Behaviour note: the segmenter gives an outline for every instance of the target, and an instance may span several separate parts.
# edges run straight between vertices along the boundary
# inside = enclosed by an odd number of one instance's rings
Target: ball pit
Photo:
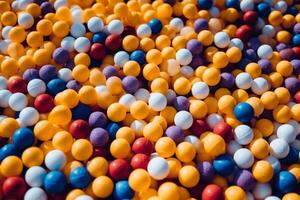
[[[83,200],[102,199],[148,199],[259,200],[299,200],[300,182],[300,28],[299,1],[295,0],[194,0],[113,1],[109,0],[17,0],[0,1],[0,189],[0,199],[46,200],[51,199]]]

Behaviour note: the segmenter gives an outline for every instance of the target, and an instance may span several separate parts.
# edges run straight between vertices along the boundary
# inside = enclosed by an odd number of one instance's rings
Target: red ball
[[[55,106],[53,97],[47,94],[41,94],[37,96],[34,101],[34,107],[41,113],[47,113],[51,111]]]
[[[237,29],[236,33],[236,37],[244,41],[247,41],[252,35],[252,30],[250,26],[246,25],[243,25]]]
[[[149,155],[153,152],[153,147],[154,149],[152,142],[149,140],[143,137],[141,137],[134,141],[134,142],[132,146],[132,151],[137,154],[139,153]]]
[[[8,81],[7,87],[10,92],[15,93],[19,92],[22,93],[26,94],[27,92],[27,83],[23,78],[19,77],[11,77]]]
[[[224,138],[225,141],[228,142],[232,139],[233,136],[232,131],[232,127],[228,124],[225,122],[222,121],[215,125],[215,126],[213,130],[214,133],[219,135],[223,138]]]
[[[296,103],[300,103],[300,91],[298,91],[294,96],[294,98],[296,102]]]
[[[87,138],[90,132],[90,128],[88,123],[86,121],[79,119],[80,120],[76,120],[72,122],[69,128],[69,130],[72,135],[75,139],[86,138]]]
[[[194,121],[190,129],[194,135],[199,136],[203,133],[210,130],[208,124],[203,120],[194,120]]]
[[[102,44],[98,43],[95,43],[91,46],[90,51],[90,56],[95,59],[98,60],[100,60],[104,58],[105,56],[105,48]]]
[[[293,50],[296,57],[296,58],[300,59],[300,47],[293,47],[292,50]]]
[[[127,179],[129,175],[131,170],[130,171],[130,166],[128,162],[126,160],[122,159],[117,159],[113,161],[112,161],[109,166],[109,173],[112,178],[116,180]]]
[[[4,199],[21,199],[24,195],[27,189],[25,181],[20,177],[8,177],[4,182],[2,186],[2,190],[3,194],[6,198]]]
[[[253,11],[247,11],[243,16],[243,20],[245,23],[246,24],[250,26],[254,26],[256,24],[258,17],[257,13]]]
[[[222,188],[220,186],[213,184],[209,184],[211,185],[207,185],[204,189],[202,193],[202,200],[222,200],[224,199],[223,192]]]
[[[131,160],[131,164],[130,162],[132,168],[135,169],[141,168],[146,170],[149,162],[150,160],[150,156],[148,156],[144,154],[137,154],[133,156]]]
[[[107,48],[112,51],[116,51],[120,49],[122,44],[122,41],[120,36],[116,34],[112,34],[110,35],[106,38],[105,43],[106,48]]]

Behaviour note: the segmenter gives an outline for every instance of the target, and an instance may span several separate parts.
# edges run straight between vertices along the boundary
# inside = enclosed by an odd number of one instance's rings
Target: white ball
[[[280,11],[281,13],[285,13],[285,11],[286,11],[288,6],[287,5],[285,1],[277,1],[279,2],[275,3],[274,7],[275,9]]]
[[[76,39],[74,43],[74,48],[77,52],[81,53],[82,52],[88,52],[90,49],[91,44],[88,38],[84,37],[80,37]]]
[[[203,82],[197,82],[193,84],[192,87],[191,91],[193,96],[198,99],[205,99],[209,94],[209,88],[207,84]]]
[[[32,166],[26,171],[25,176],[25,180],[28,185],[32,187],[41,187],[43,185],[43,181],[47,173],[45,169],[39,166]]]
[[[70,69],[66,68],[63,68],[59,70],[58,73],[58,77],[66,82],[70,81],[72,78],[72,71]]]
[[[242,146],[234,140],[232,140],[228,143],[227,147],[227,151],[230,155],[234,155],[235,152],[241,148],[242,148]]]
[[[113,20],[108,24],[107,29],[109,33],[114,34],[120,35],[123,32],[124,28],[123,23],[119,20],[115,19]]]
[[[273,54],[273,50],[271,46],[269,45],[263,44],[265,45],[261,45],[257,50],[257,55],[262,59],[269,59],[271,58]]]
[[[166,96],[167,99],[167,103],[170,104],[171,104],[176,97],[176,94],[172,89],[168,89]]]
[[[83,14],[82,9],[78,8],[74,8],[76,9],[72,9],[71,13],[73,22],[76,23],[83,23]]]
[[[187,65],[191,62],[193,57],[191,52],[187,49],[180,49],[180,50],[176,52],[176,59],[179,63],[181,65]]]
[[[300,140],[295,140],[291,145],[299,151],[300,151]],[[0,122],[1,122],[1,121],[0,120]]]
[[[8,54],[7,50],[8,52],[8,47],[11,42],[9,42],[11,41],[6,39],[1,41],[0,42],[0,52],[3,54],[7,55]]]
[[[263,199],[271,195],[272,193],[272,189],[270,185],[271,184],[265,183],[256,183],[256,184],[253,190],[253,194],[256,200],[257,199]]]
[[[30,81],[29,82],[27,86],[27,90],[29,94],[33,97],[35,97],[46,92],[46,86],[43,80],[39,79],[34,79]]]
[[[137,100],[141,100],[145,102],[149,102],[148,101],[150,97],[150,94],[148,90],[143,88],[141,88],[137,90],[134,95]]]
[[[147,170],[149,174],[153,179],[157,180],[161,180],[167,177],[170,171],[168,163],[164,158],[160,157],[154,157],[156,158],[152,158],[148,164]]]
[[[293,120],[289,120],[288,123],[288,124],[292,125],[295,129],[296,137],[300,132],[300,125],[297,121]]]
[[[247,12],[245,11],[250,11],[254,9],[254,4],[253,0],[242,0],[240,3],[240,7],[242,11]]]
[[[104,85],[99,85],[95,87],[96,92],[99,94],[99,93],[108,92],[108,90],[106,86]]]
[[[66,155],[62,151],[58,150],[51,150],[45,157],[45,163],[46,167],[50,170],[62,170],[65,165],[67,161]]]
[[[56,10],[61,7],[66,6],[68,6],[67,0],[56,0],[54,3],[54,7]]]
[[[252,78],[249,73],[243,72],[239,74],[236,77],[235,82],[238,88],[247,90],[248,89],[252,86]]]
[[[179,18],[175,17],[177,18],[173,18],[169,23],[169,26],[172,28],[177,32],[179,32],[184,26],[184,25],[183,21]]]
[[[215,125],[219,123],[220,122],[224,121],[223,117],[220,115],[215,113],[211,113],[207,118],[206,121],[211,129],[213,129]]]
[[[209,11],[211,17],[215,18],[219,17],[220,12],[218,8],[214,6],[210,8]]]
[[[257,77],[259,78],[255,78],[252,82],[251,91],[252,89],[253,93],[258,94],[256,95],[261,95],[265,92],[269,90],[269,84],[267,80],[261,77]]]
[[[117,66],[122,67],[123,67],[124,64],[128,61],[129,61],[129,54],[126,52],[124,51],[121,51],[117,52],[114,56],[114,62]]]
[[[84,36],[86,32],[85,26],[83,24],[79,23],[75,23],[71,26],[70,33],[74,38],[84,37]]]
[[[176,113],[174,118],[174,122],[176,126],[180,127],[181,129],[185,130],[191,127],[193,123],[193,118],[191,114],[189,112],[185,111],[180,111]]]
[[[130,126],[132,130],[137,134],[135,135],[142,136],[143,136],[143,129],[144,127],[147,123],[143,120],[134,120],[131,124]]]
[[[296,132],[295,128],[292,125],[288,124],[284,124],[280,126],[279,127],[277,130],[277,137],[284,140],[288,143],[292,143],[296,138]]]
[[[128,109],[126,110],[129,110],[131,106],[136,100],[136,99],[133,95],[129,94],[125,94],[124,96],[123,94],[119,100],[119,103],[123,105]]]
[[[28,103],[28,99],[27,99],[26,95],[25,95],[22,93],[15,93],[11,95],[9,99],[9,105],[12,110],[16,111],[20,111],[26,107]]]
[[[9,34],[10,30],[14,27],[12,26],[6,26],[2,28],[1,34],[3,38],[8,40],[9,38]]]
[[[102,31],[104,28],[104,24],[101,18],[97,17],[93,17],[89,19],[87,24],[88,28],[91,32],[96,33]]]
[[[272,155],[277,158],[280,159],[286,157],[288,155],[289,151],[290,150],[289,145],[285,140],[278,138],[276,139],[275,139],[270,143],[271,155]]]
[[[27,29],[33,26],[34,22],[34,20],[32,16],[33,15],[28,14],[30,13],[23,12],[23,13],[18,14],[18,22],[19,26],[24,27],[22,28]]]
[[[267,36],[270,37],[274,37],[276,33],[276,32],[275,28],[271,25],[268,24],[264,26],[262,30],[262,34]]]
[[[70,52],[74,51],[74,48],[75,38],[71,37],[72,36],[68,36],[64,38],[61,42],[61,47],[66,50]]]
[[[148,101],[149,107],[155,111],[160,111],[164,109],[167,105],[167,100],[166,98],[163,94],[159,93],[151,93]]]
[[[0,90],[0,107],[5,108],[9,106],[9,102],[10,96],[13,94],[8,90],[7,90],[3,89],[5,90]]]
[[[11,4],[11,9],[14,11],[19,11],[20,10],[19,7],[19,2],[17,1],[13,1]]]
[[[91,196],[87,195],[81,195],[77,197],[76,196],[75,200],[94,200]]]
[[[237,126],[234,130],[234,137],[235,141],[242,145],[246,145],[250,143],[252,141],[253,137],[253,132],[251,128],[252,127],[250,127],[246,125],[241,125]]]
[[[39,118],[39,114],[37,110],[35,108],[31,107],[27,107],[22,110],[21,111],[19,115],[19,119],[20,119],[23,125],[28,126],[32,126],[38,122]]]
[[[194,31],[193,27],[189,26],[184,26],[180,31],[180,35],[183,36],[187,36],[192,33],[194,32]]]
[[[250,168],[253,165],[254,161],[254,157],[250,150],[249,150],[245,148],[241,148],[234,153],[234,157],[233,157],[235,162],[239,168],[246,169]]]
[[[34,1],[32,0],[18,0],[18,5],[20,10],[25,10],[27,6],[28,5]]]
[[[189,135],[185,137],[184,140],[185,141],[190,143],[194,145],[194,146],[197,151],[200,147],[200,142],[199,138],[193,135]]]
[[[234,47],[236,47],[240,49],[241,50],[243,50],[244,46],[243,42],[238,38],[235,38],[231,39],[229,46],[229,48]]]
[[[146,37],[150,37],[152,33],[152,31],[150,27],[146,24],[143,24],[139,26],[136,31],[138,37],[142,38]]]
[[[180,73],[180,69],[181,70],[179,61],[178,61],[174,59],[168,59],[167,62],[167,71],[170,76],[174,76],[179,73]]]
[[[24,196],[24,200],[47,200],[48,198],[47,199],[47,194],[45,193],[43,189],[37,187],[33,187],[26,191],[25,195]]]
[[[225,48],[229,46],[230,42],[230,38],[227,33],[223,32],[219,32],[215,34],[214,38],[214,42],[217,47],[221,48]]]
[[[192,78],[194,74],[194,69],[192,67],[188,66],[183,66],[182,68],[181,66],[180,72],[182,75],[188,78]]]
[[[268,196],[270,197],[267,197],[263,200],[282,200],[276,196]]]

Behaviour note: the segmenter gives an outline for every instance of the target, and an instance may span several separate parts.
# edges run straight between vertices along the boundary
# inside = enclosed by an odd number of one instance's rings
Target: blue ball
[[[297,187],[297,180],[295,176],[291,173],[287,171],[282,171],[275,175],[274,181],[274,185],[277,190],[278,190],[277,192],[285,194],[283,193],[286,193],[293,192]]]
[[[237,104],[234,109],[234,116],[240,121],[244,123],[247,123],[251,121],[251,120],[254,116],[254,111],[253,107],[249,104],[244,102],[240,102],[242,103]]]
[[[1,149],[0,147],[0,161],[1,161],[7,157],[13,155],[17,155],[18,151],[18,150],[15,144],[8,144],[4,145]]]
[[[110,140],[111,139],[115,139],[116,138],[116,134],[120,127],[120,126],[119,124],[114,122],[111,122],[107,124],[106,129],[109,135]]]
[[[78,104],[77,106],[72,109],[72,117],[74,120],[81,119],[88,121],[90,114],[93,112],[91,108],[88,106],[84,104]]]
[[[240,1],[238,0],[226,0],[226,7],[229,8],[234,8],[238,10],[240,10]]]
[[[148,22],[148,26],[151,28],[152,34],[156,34],[160,33],[160,30],[161,32],[163,26],[162,25],[161,21],[155,18],[154,18]]]
[[[222,154],[224,155],[219,156],[213,161],[213,165],[215,172],[222,176],[228,176],[234,173],[235,169],[236,168],[235,163],[231,156],[227,154]]]
[[[264,2],[260,3],[259,3],[256,8],[257,11],[259,16],[265,18],[263,17],[267,17],[271,11],[271,8],[269,4]]]
[[[71,171],[69,176],[71,185],[75,187],[76,188],[83,188],[87,187],[91,180],[91,176],[90,175],[86,169],[87,168],[82,167],[78,167]]]
[[[294,46],[295,46],[299,47],[300,45],[300,34],[295,34],[297,35],[294,35],[292,39],[293,45]]]
[[[282,163],[287,165],[291,165],[299,162],[299,151],[295,148],[292,146],[290,146],[290,150],[288,155],[285,158],[281,159],[281,161]]]
[[[98,60],[91,58],[90,68],[91,66],[92,68],[95,67],[101,67],[99,66],[103,63],[102,62],[101,60]]]
[[[198,7],[202,10],[206,10],[210,9],[213,5],[213,0],[198,0]]]
[[[34,143],[34,135],[32,130],[28,128],[18,128],[14,133],[12,137],[12,141],[18,149],[23,150],[33,145]]]
[[[127,180],[120,180],[122,181],[118,181],[115,185],[114,191],[113,192],[113,196],[114,198],[119,200],[128,199],[132,199],[134,195],[134,191],[131,189]]]
[[[130,60],[136,61],[137,62],[141,65],[145,64],[146,60],[145,57],[146,57],[144,52],[140,50],[136,50],[132,52],[130,56]]]
[[[50,80],[47,84],[47,93],[53,96],[54,96],[60,92],[64,91],[66,88],[66,82],[60,79],[54,79]]]
[[[290,14],[294,16],[295,16],[299,13],[298,9],[294,6],[288,6],[288,7],[285,14]]]
[[[99,43],[104,44],[105,42],[105,38],[106,40],[107,34],[104,32],[98,32],[100,33],[95,33],[92,38],[92,43]]]
[[[43,183],[45,190],[50,193],[54,193],[55,194],[64,192],[67,186],[67,180],[65,176],[62,172],[58,171],[50,171],[45,177]]]

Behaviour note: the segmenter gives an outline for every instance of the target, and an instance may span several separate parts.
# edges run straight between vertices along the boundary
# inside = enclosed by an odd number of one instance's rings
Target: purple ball
[[[255,181],[253,177],[252,173],[247,170],[239,170],[239,171],[235,173],[233,180],[236,185],[242,188],[247,191],[248,191],[254,188],[255,184]]]
[[[221,77],[220,86],[226,88],[230,89],[234,87],[235,83],[235,79],[233,75],[231,73],[225,72],[221,74]]]
[[[139,88],[139,82],[137,78],[133,76],[127,76],[123,78],[122,83],[123,87],[125,91],[132,94],[136,92]]]
[[[203,50],[203,46],[198,40],[194,39],[193,39],[189,41],[188,42],[186,46],[187,49],[193,54],[201,54]]]
[[[43,2],[40,7],[41,7],[41,13],[43,16],[49,13],[54,13],[55,11],[55,9],[52,3],[48,2]]]
[[[40,5],[47,0],[34,0],[33,2],[39,5]]]
[[[208,22],[204,19],[198,19],[194,22],[193,27],[194,25],[194,29],[196,32],[197,33],[201,32],[203,30],[207,30],[208,28]]]
[[[34,79],[38,79],[40,78],[39,75],[39,71],[37,69],[29,68],[31,69],[27,69],[23,74],[23,79],[29,82],[29,81]]]
[[[262,59],[258,61],[258,64],[261,68],[263,74],[270,74],[272,71],[272,65],[270,61],[266,59]]]
[[[280,56],[283,60],[287,60],[289,61],[295,58],[295,54],[293,50],[291,48],[287,48],[280,51]]]
[[[283,43],[278,43],[280,44],[276,45],[276,49],[277,51],[281,51],[287,48],[287,45]]]
[[[204,65],[204,59],[199,56],[195,55],[194,55],[190,64],[189,65],[193,68],[195,69],[202,65]]]
[[[65,66],[70,69],[73,69],[75,66],[74,60],[72,59],[70,59],[66,62]]]
[[[259,48],[261,44],[258,38],[254,37],[255,38],[252,38],[248,41],[247,46],[255,51],[257,51],[258,47]]]
[[[107,131],[105,129],[101,128],[96,128],[92,130],[90,134],[89,138],[94,147],[103,147],[107,144],[109,140],[109,136]]]
[[[289,90],[291,94],[294,94],[300,90],[300,84],[298,79],[294,77],[288,77],[290,78],[286,78],[284,82],[284,86]]]
[[[296,59],[295,59],[291,61],[291,63],[293,67],[293,72],[295,75],[299,75],[300,73],[300,60]]]
[[[40,78],[44,81],[47,82],[48,82],[53,79],[57,78],[57,72],[56,68],[52,65],[44,65],[44,66],[40,68],[39,73]]]
[[[68,62],[70,56],[68,51],[66,49],[60,48],[56,48],[58,49],[55,49],[52,55],[54,61],[59,64],[63,64],[67,63],[67,60]]]
[[[257,57],[256,51],[255,51],[252,49],[248,49],[244,51],[244,58],[246,58],[252,61],[253,62],[257,61],[258,59],[258,55]]]
[[[189,108],[189,104],[190,105],[189,101],[186,97],[182,96],[177,96],[173,101],[173,105],[176,109],[177,111],[181,111],[186,110],[186,112]]]
[[[201,162],[197,164],[197,168],[201,175],[201,181],[206,182],[211,182],[213,180],[214,176],[214,171],[213,167],[211,163],[207,161],[203,161],[205,162]]]
[[[164,3],[166,3],[173,6],[176,2],[176,0],[164,0]]]
[[[237,67],[240,69],[244,70],[246,66],[247,65],[252,62],[252,61],[246,58],[242,58],[237,64]]]
[[[176,126],[171,126],[167,128],[165,132],[165,134],[169,137],[174,140],[175,143],[179,143],[183,141],[184,139],[184,134],[180,127]]]
[[[90,114],[88,122],[89,122],[90,127],[95,128],[100,127],[104,128],[106,126],[107,122],[107,118],[105,114],[99,111],[95,111],[97,112],[94,112]]]
[[[68,82],[66,86],[68,89],[72,89],[78,92],[79,91],[81,87],[80,83],[79,83],[75,80],[72,80],[68,81]]]
[[[298,24],[295,24],[293,29],[294,31],[294,33],[299,34],[300,34],[300,23],[296,23]]]
[[[260,116],[259,114],[259,118],[261,119],[266,118],[264,119],[268,119],[272,121],[274,120],[273,115],[273,111],[271,110],[266,110],[266,108]]]
[[[118,76],[118,72],[117,71],[113,66],[109,65],[105,67],[102,72],[107,79],[112,76]]]

